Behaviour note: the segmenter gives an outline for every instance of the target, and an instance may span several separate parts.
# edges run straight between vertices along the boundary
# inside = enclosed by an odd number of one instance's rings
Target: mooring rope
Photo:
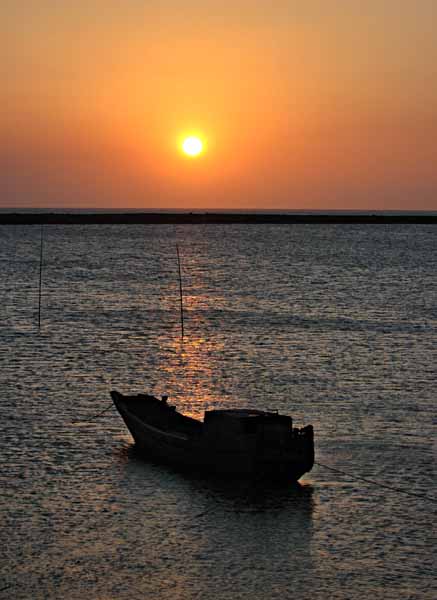
[[[97,418],[104,414],[105,413],[109,410],[114,407],[113,403],[111,403],[102,411],[95,415],[89,418],[92,419]]]
[[[375,486],[381,487],[397,492],[427,500],[432,502],[437,503],[437,498],[429,495],[409,491],[403,488],[400,488],[379,482],[379,481],[374,480],[350,473],[343,470],[326,465],[315,461],[315,464],[319,466],[340,474],[344,475],[353,479],[360,480]]]
[[[114,406],[112,402],[109,406],[108,406],[102,411],[92,416],[85,419],[78,421],[76,421],[72,424],[78,423],[85,422],[85,423],[93,420],[101,416],[111,409]]]

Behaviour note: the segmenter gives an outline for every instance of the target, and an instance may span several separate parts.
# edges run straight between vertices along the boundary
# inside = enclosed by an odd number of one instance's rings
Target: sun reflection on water
[[[224,350],[223,344],[217,345],[216,340],[214,343],[202,336],[196,336],[189,333],[183,339],[175,337],[168,348],[168,352],[173,358],[162,366],[162,377],[167,387],[171,402],[176,404],[183,413],[195,418],[203,418],[204,411],[223,405],[224,398],[217,394],[215,363],[217,359],[216,355]]]

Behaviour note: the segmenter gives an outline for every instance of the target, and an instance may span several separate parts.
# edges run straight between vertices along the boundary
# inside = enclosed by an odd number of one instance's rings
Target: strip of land
[[[246,213],[216,213],[212,212],[198,213],[186,213],[134,212],[119,213],[115,212],[82,213],[28,212],[13,212],[9,213],[0,213],[0,225],[56,224],[142,224],[146,225],[167,224],[175,225],[196,224],[312,224],[437,224],[437,214],[417,213],[392,214],[382,213],[369,214],[365,213],[344,214],[338,213],[316,214]]]

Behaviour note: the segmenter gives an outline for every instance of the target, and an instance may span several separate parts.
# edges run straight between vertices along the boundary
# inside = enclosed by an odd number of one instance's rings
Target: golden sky
[[[0,90],[0,207],[152,208],[201,209],[284,209],[437,210],[437,9],[436,0],[106,0],[3,0],[0,6],[1,83]],[[195,133],[202,137],[206,149],[197,159],[189,159],[179,150],[182,137]]]

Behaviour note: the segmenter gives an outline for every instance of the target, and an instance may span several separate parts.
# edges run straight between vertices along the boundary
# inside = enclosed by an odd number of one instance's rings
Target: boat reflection
[[[311,521],[313,509],[313,486],[307,482],[261,481],[256,481],[248,479],[230,479],[179,470],[172,466],[152,461],[145,461],[143,456],[137,449],[133,443],[117,451],[115,456],[121,467],[123,484],[129,488],[138,501],[143,486],[147,487],[152,480],[156,486],[156,493],[165,493],[166,488],[180,487],[189,493],[198,496],[195,505],[201,498],[201,504],[205,506],[206,511],[193,511],[191,518],[203,517],[209,514],[213,504],[215,510],[243,512],[278,512],[295,510],[307,525]]]
[[[250,580],[250,588],[264,587],[282,578],[289,585],[297,576],[297,568],[309,578],[314,570],[311,546],[313,527],[313,487],[304,484],[269,486],[246,482],[213,480],[185,475],[165,466],[142,461],[131,445],[124,450],[118,484],[109,493],[119,501],[121,518],[119,525],[121,535],[124,528],[129,528],[137,541],[135,556],[138,564],[154,562],[159,565],[162,556],[172,555],[180,558],[166,562],[165,573],[166,581],[174,581],[177,588],[183,589],[195,578],[199,597],[210,597],[211,586],[218,592],[223,581],[244,590]]]

